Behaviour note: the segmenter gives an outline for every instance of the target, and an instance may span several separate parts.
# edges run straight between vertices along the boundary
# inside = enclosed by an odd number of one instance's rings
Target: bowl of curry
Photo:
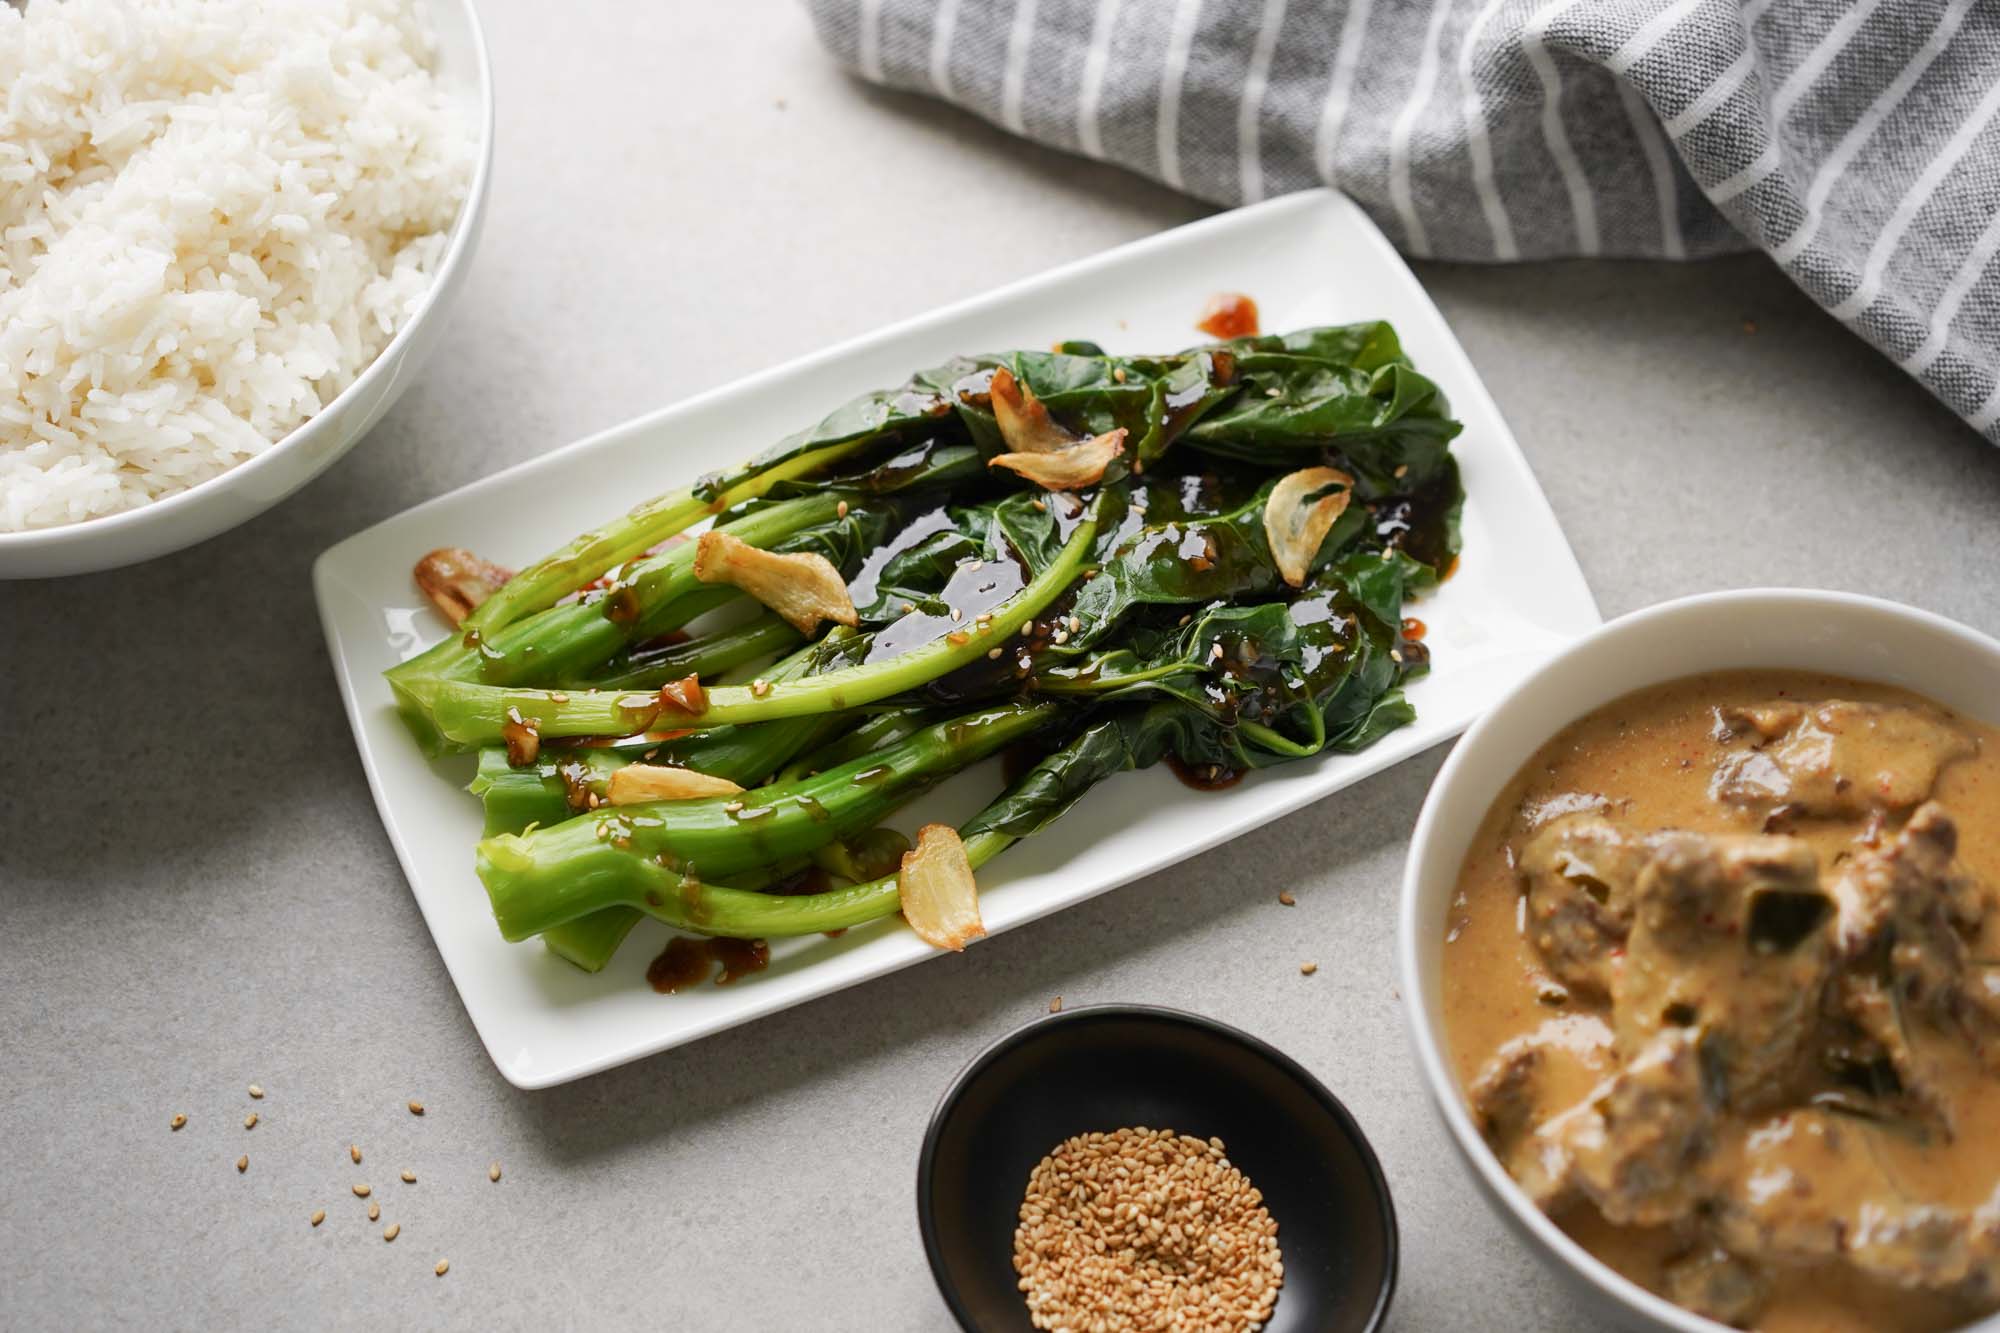
[[[2000,641],[1931,614],[1873,599],[1820,591],[1758,590],[1700,596],[1633,614],[1582,640],[1518,687],[1459,741],[1425,802],[1406,869],[1398,950],[1417,1056],[1450,1133],[1498,1211],[1617,1324],[1638,1329],[1930,1333],[1972,1326],[2000,1308]]]

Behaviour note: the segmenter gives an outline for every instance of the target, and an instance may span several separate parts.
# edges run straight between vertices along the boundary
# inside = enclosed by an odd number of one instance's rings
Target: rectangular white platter
[[[1166,352],[1203,340],[1192,325],[1206,296],[1240,290],[1259,301],[1266,331],[1377,318],[1392,320],[1417,367],[1442,385],[1465,429],[1455,446],[1467,492],[1460,571],[1414,611],[1428,624],[1433,670],[1408,691],[1419,719],[1361,754],[1323,757],[1258,773],[1227,792],[1196,793],[1161,769],[1117,777],[1087,795],[1077,811],[981,870],[981,909],[990,933],[1002,932],[1172,864],[1334,792],[1458,733],[1547,655],[1600,622],[1595,605],[1551,510],[1500,415],[1435,306],[1376,228],[1345,197],[1321,190],[1278,199],[1179,228],[870,335],[649,415],[409,510],[330,548],[315,564],[315,588],[336,673],[376,802],[426,921],[477,1031],[506,1079],[523,1088],[550,1087],[937,956],[894,918],[838,936],[774,942],[769,970],[731,984],[656,995],[642,975],[667,931],[644,921],[603,974],[585,975],[534,942],[507,944],[497,932],[472,865],[482,814],[464,790],[470,758],[424,759],[397,718],[381,672],[446,633],[411,584],[412,561],[433,547],[461,545],[516,568],[646,497],[761,449],[849,398],[961,353],[1045,346],[1061,338],[1093,339],[1115,353]],[[910,830],[928,816],[965,817],[999,786],[996,771],[960,778],[894,821]]]

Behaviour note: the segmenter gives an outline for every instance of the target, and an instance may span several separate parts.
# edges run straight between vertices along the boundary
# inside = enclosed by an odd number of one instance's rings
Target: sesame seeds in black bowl
[[[1035,1328],[1016,1262],[1016,1233],[1032,1183],[1038,1199],[1023,1237],[1030,1280],[1046,1301],[1051,1280],[1108,1299],[1121,1284],[1116,1267],[1062,1261],[1053,1242],[1079,1217],[1059,1215],[1057,1197],[1088,1178],[1084,1195],[1111,1212],[1080,1220],[1100,1233],[1136,1237],[1150,1274],[1185,1272],[1191,1253],[1212,1260],[1199,1295],[1219,1295],[1228,1309],[1267,1313],[1266,1333],[1362,1333],[1382,1327],[1396,1282],[1397,1229],[1389,1191],[1373,1151],[1345,1107],[1296,1062],[1252,1036],[1196,1015],[1145,1006],[1099,1006],[1068,1011],[1029,1025],[988,1048],[953,1082],[930,1121],[918,1165],[918,1213],[925,1249],[944,1300],[962,1327],[980,1333],[1026,1333]],[[1277,1224],[1275,1257],[1258,1245],[1261,1213]],[[1281,1258],[1283,1279],[1274,1304],[1258,1296]],[[1115,1297],[1129,1311],[1143,1298]]]

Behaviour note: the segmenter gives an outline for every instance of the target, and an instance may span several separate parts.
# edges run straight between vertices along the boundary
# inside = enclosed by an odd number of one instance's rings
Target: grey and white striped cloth
[[[1758,245],[1802,287],[1996,442],[2000,435],[2000,121],[2000,0],[807,0],[823,43],[868,80],[942,96],[1018,134],[1132,168],[1209,201],[1233,205],[1327,181],[1352,195],[1408,254],[1501,262],[1571,255],[1695,257]]]

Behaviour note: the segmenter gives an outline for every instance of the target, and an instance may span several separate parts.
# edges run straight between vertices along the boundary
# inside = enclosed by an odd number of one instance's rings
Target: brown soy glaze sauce
[[[798,873],[768,888],[765,892],[774,896],[808,896],[830,891],[836,887],[834,878],[830,872],[818,865],[811,865]],[[837,938],[846,933],[846,927],[823,932],[827,938]]]
[[[557,760],[556,773],[564,788],[566,803],[571,811],[581,812],[595,807],[600,801],[592,785],[592,773],[588,765],[573,756]]]
[[[1026,622],[1017,634],[1004,640],[996,639],[989,650],[999,648],[999,657],[984,655],[969,664],[933,680],[916,693],[927,705],[956,707],[981,702],[1001,702],[1012,692],[1033,688],[1036,664],[1053,642],[1053,637],[1074,603],[1074,592],[1066,592],[1036,617]]]
[[[942,505],[911,520],[890,540],[869,553],[849,585],[850,598],[858,608],[874,602],[878,594],[880,576],[890,561],[917,545],[927,538],[952,526],[948,512]]]
[[[1196,328],[1221,341],[1256,335],[1260,330],[1258,307],[1253,299],[1241,293],[1217,293],[1205,304]]]
[[[1449,516],[1457,485],[1456,469],[1447,465],[1410,495],[1381,500],[1372,506],[1377,535],[1390,546],[1439,571],[1447,579],[1457,566],[1457,556],[1449,552]]]
[[[1246,775],[1244,771],[1227,768],[1219,765],[1194,765],[1173,754],[1168,754],[1164,762],[1183,784],[1195,790],[1209,792],[1229,789],[1240,783]]]
[[[672,994],[705,981],[719,964],[721,971],[714,977],[714,984],[725,985],[765,969],[769,961],[769,946],[765,940],[722,937],[702,939],[676,935],[648,966],[645,978],[657,993]]]
[[[501,732],[510,766],[517,768],[532,766],[536,761],[540,752],[539,719],[524,718],[517,708],[509,708]]]
[[[990,646],[1000,646],[1003,640],[983,630],[978,618],[995,610],[1021,590],[1027,583],[1025,568],[1010,552],[1007,558],[967,562],[958,566],[937,598],[946,609],[938,614],[919,608],[900,617],[876,633],[863,661],[872,664],[890,659],[950,635],[961,634],[992,639]]]
[[[1045,758],[1050,752],[1046,744],[1032,739],[1015,743],[1003,749],[1000,756],[1004,787],[1010,788]]]

